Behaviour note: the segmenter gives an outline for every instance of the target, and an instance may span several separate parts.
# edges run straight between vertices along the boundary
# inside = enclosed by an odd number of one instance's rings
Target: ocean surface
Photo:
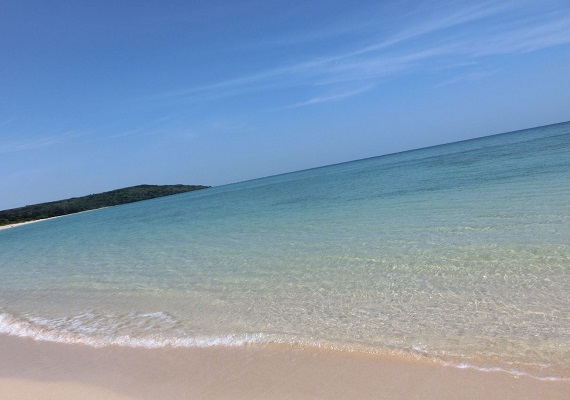
[[[279,343],[430,358],[445,364],[486,369],[497,369],[549,379],[570,379],[570,122],[259,179],[38,222],[0,231],[0,333],[60,342],[131,346],[242,346],[254,343]]]

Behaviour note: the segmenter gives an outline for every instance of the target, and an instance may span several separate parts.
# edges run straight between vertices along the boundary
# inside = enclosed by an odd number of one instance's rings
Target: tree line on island
[[[141,185],[119,189],[101,193],[33,205],[0,211],[0,226],[32,221],[42,219],[66,215],[106,207],[135,202],[160,197],[208,188],[210,186],[194,185],[178,185]]]

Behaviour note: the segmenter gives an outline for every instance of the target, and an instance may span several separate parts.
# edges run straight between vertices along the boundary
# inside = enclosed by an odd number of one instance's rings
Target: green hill
[[[160,197],[208,188],[208,186],[192,185],[139,185],[96,194],[57,201],[44,203],[6,210],[0,212],[0,226],[60,216],[105,207],[118,205]]]

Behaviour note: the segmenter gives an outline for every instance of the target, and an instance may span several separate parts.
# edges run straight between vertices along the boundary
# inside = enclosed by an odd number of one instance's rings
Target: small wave
[[[262,334],[233,334],[222,336],[179,337],[156,333],[145,335],[121,334],[125,326],[132,327],[134,319],[138,328],[143,327],[143,331],[151,331],[152,326],[157,327],[156,319],[162,322],[167,321],[168,325],[176,323],[168,314],[160,312],[147,314],[131,314],[131,319],[128,323],[122,322],[109,316],[98,316],[93,313],[84,313],[74,317],[50,319],[33,316],[15,317],[6,313],[0,313],[0,333],[37,340],[71,344],[83,344],[95,347],[101,347],[113,345],[132,347],[157,348],[164,347],[209,347],[220,346],[233,347],[261,343],[268,343],[274,341]]]
[[[171,315],[165,312],[141,313],[132,313],[121,315],[101,315],[94,312],[86,312],[76,316],[52,319],[28,315],[16,317],[8,313],[0,313],[0,334],[4,334],[42,341],[70,344],[82,344],[94,347],[117,346],[140,348],[184,347],[191,348],[224,347],[240,347],[249,345],[282,344],[314,349],[321,349],[395,356],[420,360],[429,359],[433,362],[445,366],[463,369],[472,369],[485,372],[504,372],[518,377],[525,376],[544,381],[570,381],[570,378],[554,376],[542,376],[517,369],[498,367],[485,367],[460,361],[450,361],[444,357],[432,354],[424,344],[417,344],[408,349],[403,349],[393,345],[381,348],[362,345],[341,344],[323,341],[307,340],[284,335],[260,333],[201,336],[188,336],[181,331],[174,335],[179,322]],[[138,332],[133,334],[124,331]]]
[[[483,372],[503,372],[514,376],[518,378],[524,376],[543,381],[570,381],[570,377],[560,376],[541,375],[538,373],[528,372],[514,368],[494,366],[493,367],[481,366],[463,361],[449,361],[449,358],[444,355],[431,352],[426,344],[419,343],[415,344],[408,348],[402,348],[396,345],[392,344],[382,347],[370,347],[366,345],[340,345],[332,343],[317,343],[297,341],[295,344],[312,348],[319,348],[350,352],[355,352],[371,354],[381,356],[393,356],[404,359],[420,361],[427,360],[435,364],[460,369],[472,369]],[[529,370],[537,371],[541,369],[546,370],[551,365],[528,364]],[[473,358],[463,355],[458,355],[454,354],[452,359],[468,359]]]
[[[515,369],[511,369],[498,367],[482,367],[466,363],[461,363],[443,362],[443,365],[457,368],[462,369],[472,369],[484,372],[503,372],[517,377],[526,376],[535,379],[543,381],[570,381],[570,378],[550,376],[537,376],[533,374]]]

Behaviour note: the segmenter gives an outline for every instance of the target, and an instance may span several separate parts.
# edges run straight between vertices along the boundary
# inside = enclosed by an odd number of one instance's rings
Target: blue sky
[[[182,183],[216,185],[547,124],[570,121],[570,1],[310,1],[79,1],[2,1],[0,16],[0,209],[88,194],[142,183],[159,184]]]

